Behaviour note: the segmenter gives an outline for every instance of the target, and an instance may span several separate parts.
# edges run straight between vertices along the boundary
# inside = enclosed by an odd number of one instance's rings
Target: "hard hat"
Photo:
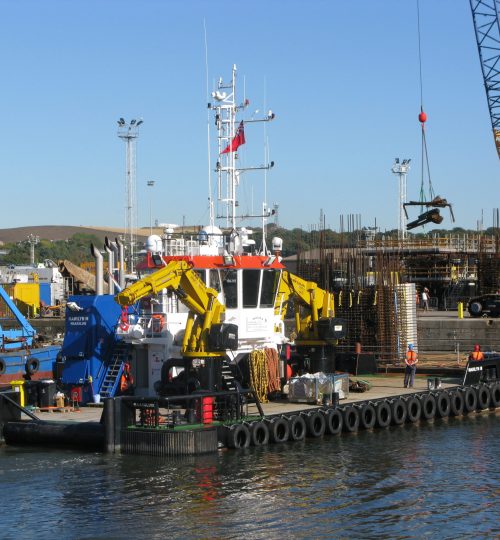
[[[413,350],[413,344],[408,344],[408,348],[409,350]]]

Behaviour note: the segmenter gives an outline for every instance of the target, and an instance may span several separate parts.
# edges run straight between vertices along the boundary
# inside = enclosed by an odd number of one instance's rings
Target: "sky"
[[[207,124],[207,88],[211,92],[220,76],[229,81],[233,63],[238,69],[238,95],[251,101],[239,120],[272,109],[277,118],[264,129],[260,123],[245,126],[246,143],[239,153],[245,166],[263,164],[267,150],[275,165],[267,176],[252,172],[243,178],[239,194],[240,209],[257,212],[265,195],[269,206],[277,203],[280,227],[317,228],[322,211],[327,227],[339,230],[340,216],[359,215],[363,226],[378,226],[382,231],[398,228],[398,180],[390,171],[395,157],[413,159],[407,181],[408,200],[418,200],[422,181],[421,148],[417,0],[253,0],[225,3],[197,0],[0,0],[1,131],[0,170],[1,193],[0,228],[43,225],[126,226],[125,143],[117,137],[117,118],[143,118],[137,145],[137,225],[149,226],[151,221],[201,226],[208,223],[208,177]],[[456,221],[453,225],[446,210],[441,228],[459,227],[476,229],[481,218],[485,227],[491,226],[493,209],[500,206],[500,163],[496,154],[468,0],[420,0],[423,105],[428,117],[426,132],[433,191],[453,204]],[[217,149],[212,147],[211,164],[217,160]],[[419,209],[411,208],[410,219],[415,219]]]

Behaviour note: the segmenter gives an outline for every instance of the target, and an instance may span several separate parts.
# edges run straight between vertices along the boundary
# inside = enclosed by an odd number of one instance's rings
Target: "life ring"
[[[378,403],[375,408],[376,410],[376,420],[377,426],[381,428],[385,428],[390,425],[392,420],[391,407],[387,401],[382,401]]]
[[[477,407],[479,410],[483,410],[489,408],[490,402],[491,397],[489,388],[485,385],[481,385],[483,386],[480,386],[477,392]]]
[[[372,429],[375,425],[377,418],[375,407],[370,403],[368,403],[361,406],[359,411],[360,415],[360,426],[364,429]]]
[[[450,393],[450,412],[452,416],[460,416],[463,414],[464,404],[464,397],[461,391],[456,390],[451,392]]]
[[[391,406],[392,420],[393,425],[400,425],[404,424],[407,415],[407,411],[405,402],[400,398],[392,400],[390,406]]]
[[[407,418],[408,422],[413,423],[419,420],[422,412],[422,407],[421,402],[414,396],[412,396],[407,399],[406,403],[407,413]]]
[[[237,449],[240,448],[247,448],[250,444],[250,432],[247,426],[241,424],[237,424],[231,426],[226,429],[226,444],[228,447]]]
[[[424,394],[420,399],[421,404],[422,406],[422,410],[421,417],[426,420],[430,420],[434,418],[436,413],[436,400],[432,394]]]
[[[343,414],[343,427],[344,431],[353,433],[357,431],[359,426],[359,412],[355,407],[351,406],[345,406],[342,412]]]
[[[307,429],[307,436],[315,438],[322,437],[325,432],[326,424],[324,416],[319,412],[311,412],[309,413],[305,413],[303,416]]]
[[[0,375],[4,374],[6,370],[6,363],[4,359],[0,358]]]
[[[500,407],[500,383],[496,383],[491,386],[490,390],[491,400],[491,407],[495,408]]]
[[[446,392],[438,392],[436,399],[436,403],[437,415],[442,418],[446,417],[450,415],[451,407],[451,400],[449,394]]]
[[[477,407],[477,393],[473,387],[467,387],[463,390],[464,404],[464,413],[469,413],[475,411]]]
[[[338,435],[342,431],[343,425],[343,418],[341,412],[337,409],[330,409],[322,411],[325,417],[325,432],[331,435]]]
[[[289,440],[294,441],[299,441],[304,439],[306,435],[306,424],[304,419],[301,416],[295,415],[287,418],[289,425]]]
[[[268,425],[261,421],[254,421],[249,424],[251,445],[256,446],[262,446],[268,444],[269,440],[269,430]]]
[[[284,418],[276,417],[266,422],[267,423],[269,430],[270,441],[274,443],[282,443],[287,441],[289,437],[289,424]]]
[[[38,372],[40,364],[38,359],[36,358],[30,358],[26,361],[25,366],[25,370],[28,375],[32,375]]]

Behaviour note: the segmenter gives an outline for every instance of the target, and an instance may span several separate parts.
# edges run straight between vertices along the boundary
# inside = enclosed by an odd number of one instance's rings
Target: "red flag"
[[[245,144],[244,126],[243,121],[241,121],[237,130],[236,134],[231,142],[221,153],[222,154],[230,152],[235,152],[241,144]]]

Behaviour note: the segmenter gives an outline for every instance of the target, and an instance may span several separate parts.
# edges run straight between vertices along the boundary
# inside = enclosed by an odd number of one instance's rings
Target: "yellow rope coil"
[[[250,353],[249,359],[251,386],[256,394],[260,402],[267,403],[268,371],[267,369],[266,354],[264,350],[255,350]]]

